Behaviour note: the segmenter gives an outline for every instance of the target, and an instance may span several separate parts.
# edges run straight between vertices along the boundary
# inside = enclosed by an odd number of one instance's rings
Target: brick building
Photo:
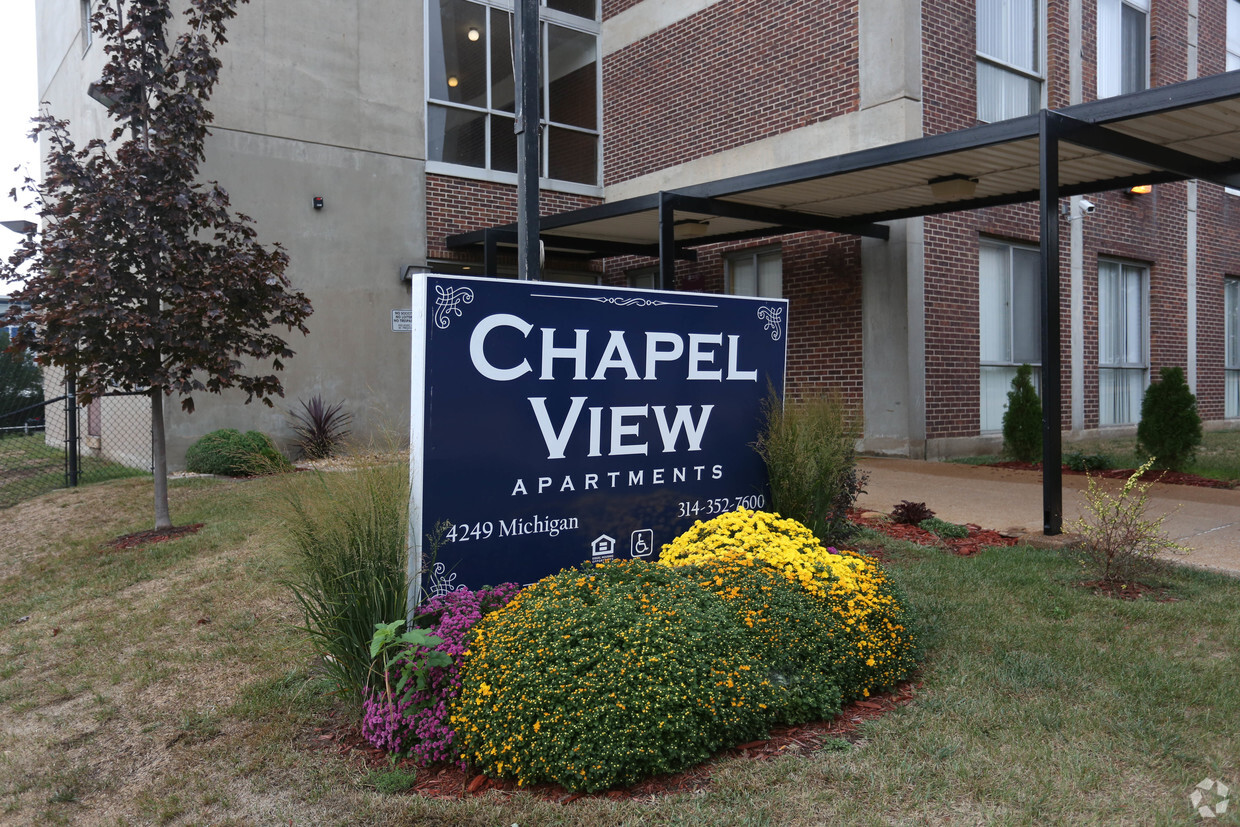
[[[541,11],[543,48],[542,215],[550,216],[858,152],[1240,68],[1240,0],[765,0],[544,0]],[[408,416],[407,338],[386,328],[389,310],[407,306],[409,269],[479,274],[487,260],[477,232],[514,220],[516,200],[510,0],[360,0],[345,14],[327,0],[269,0],[242,9],[230,32],[206,176],[218,178],[267,239],[284,242],[292,258],[291,275],[317,306],[285,381],[292,399],[317,392],[380,410],[360,417],[362,431]],[[695,258],[677,263],[675,288],[782,295],[790,299],[790,395],[836,388],[864,409],[866,449],[912,456],[945,456],[994,446],[1009,382],[1020,362],[1038,363],[1041,337],[1037,293],[1039,226],[1035,203],[888,220],[885,239],[803,227],[783,234],[723,233],[727,218],[681,220],[675,234]],[[1185,367],[1206,421],[1240,421],[1240,198],[1211,183],[1173,180],[1142,194],[1118,191],[1063,198],[1061,269],[1063,429],[1075,437],[1133,427],[1145,384],[1165,365]],[[83,94],[102,56],[87,43],[74,0],[40,3],[40,92],[85,131],[101,130],[102,114]],[[544,278],[653,287],[658,263],[647,250],[598,238],[589,251],[548,243]],[[193,420],[171,414],[170,456],[212,427],[254,427],[284,436],[277,414],[240,408],[227,396],[220,405],[202,399]],[[494,270],[513,272],[511,248],[499,246]],[[314,195],[325,197],[326,210],[309,210]]]

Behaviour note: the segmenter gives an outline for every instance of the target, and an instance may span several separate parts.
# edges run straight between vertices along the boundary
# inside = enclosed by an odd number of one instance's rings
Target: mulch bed
[[[202,523],[164,529],[154,529],[125,535],[114,539],[104,544],[106,548],[117,550],[125,550],[175,539],[197,533],[205,525]]]
[[[1134,600],[1142,598],[1152,599],[1158,602],[1174,602],[1178,599],[1171,595],[1164,589],[1144,584],[1136,581],[1120,582],[1100,580],[1082,581],[1079,585],[1097,595],[1123,600]]]
[[[725,750],[707,762],[677,773],[649,778],[630,787],[595,793],[571,793],[555,783],[520,788],[512,781],[494,779],[449,764],[417,769],[418,780],[406,793],[431,798],[459,800],[494,791],[502,796],[522,792],[547,801],[567,804],[582,798],[600,798],[641,800],[663,795],[693,792],[709,788],[714,769],[721,761],[735,757],[766,761],[782,755],[812,754],[832,739],[859,742],[858,729],[863,722],[878,717],[913,701],[918,684],[904,683],[892,692],[851,703],[831,722],[816,722],[793,727],[775,727],[767,739],[747,743]],[[313,737],[315,746],[325,750],[334,749],[339,755],[366,770],[383,770],[392,767],[391,756],[367,743],[354,726],[315,728]],[[410,759],[403,759],[397,764],[412,771],[416,765]]]
[[[1167,484],[1223,489],[1230,489],[1236,487],[1236,482],[1219,480],[1179,471],[1151,469],[1145,472],[1140,479],[1144,482],[1157,482]],[[1092,471],[1076,471],[1065,465],[1062,469],[1063,474],[1084,475],[1100,478],[1127,480],[1137,469],[1111,469]],[[992,467],[1005,468],[1020,470],[1042,471],[1042,464],[1013,461],[1002,461],[988,464]]]
[[[873,512],[862,512],[854,510],[849,513],[849,518],[853,523],[876,530],[885,535],[896,539],[915,543],[919,545],[942,548],[960,556],[969,556],[989,547],[1009,547],[1017,544],[1018,538],[1005,536],[994,530],[983,529],[975,524],[965,524],[970,533],[966,538],[942,538],[915,525],[892,522],[889,518],[880,516],[865,516]]]

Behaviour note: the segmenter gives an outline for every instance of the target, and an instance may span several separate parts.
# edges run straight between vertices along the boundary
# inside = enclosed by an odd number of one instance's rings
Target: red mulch
[[[203,527],[203,523],[194,524],[166,529],[154,529],[125,535],[114,539],[104,544],[106,548],[118,550],[130,549],[178,538],[196,533]]]
[[[857,731],[862,722],[878,717],[913,700],[917,685],[906,682],[890,693],[855,702],[845,707],[839,716],[830,722],[818,722],[792,727],[775,727],[768,739],[746,743],[726,750],[706,762],[681,772],[649,778],[630,787],[591,794],[569,792],[554,783],[519,788],[514,781],[493,779],[449,764],[417,769],[418,780],[408,793],[430,798],[457,800],[484,794],[491,789],[506,796],[522,791],[547,801],[566,804],[581,798],[648,799],[654,796],[698,791],[709,787],[713,771],[719,762],[736,756],[757,760],[767,760],[785,754],[807,754],[816,751],[829,739],[858,740]],[[379,770],[391,767],[391,757],[364,740],[355,726],[315,727],[312,745],[324,749],[333,749],[343,758],[369,770]],[[402,759],[398,765],[412,770],[417,765],[409,759]]]
[[[1119,582],[1103,580],[1082,581],[1080,585],[1097,595],[1124,600],[1134,600],[1147,597],[1158,602],[1175,602],[1176,598],[1167,593],[1165,589],[1147,585],[1136,581]]]
[[[1151,469],[1142,474],[1141,481],[1222,489],[1230,489],[1236,486],[1235,481],[1218,480],[1184,472]],[[1085,472],[1074,470],[1064,465],[1062,469],[1063,474],[1086,475],[1101,478],[1128,480],[1136,469],[1111,469]],[[1003,461],[988,464],[993,467],[1021,470],[1041,471],[1042,463],[1029,463],[1014,461]]]
[[[942,538],[915,525],[898,523],[879,517],[864,517],[860,511],[850,511],[849,518],[853,523],[873,529],[891,537],[925,546],[944,548],[959,556],[970,556],[988,547],[1006,547],[1016,545],[1017,538],[1007,537],[995,531],[984,529],[975,524],[965,524],[969,531],[968,538]]]

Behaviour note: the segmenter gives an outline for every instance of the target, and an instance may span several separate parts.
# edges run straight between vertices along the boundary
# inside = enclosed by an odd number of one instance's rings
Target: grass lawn
[[[65,454],[64,449],[47,445],[43,432],[22,436],[7,436],[0,439],[0,508],[5,508],[65,486]],[[117,463],[91,456],[84,452],[80,460],[79,479],[82,484],[129,477],[149,477],[146,471],[127,467]]]
[[[1240,430],[1208,432],[1204,433],[1203,443],[1194,461],[1183,467],[1183,471],[1212,479],[1229,480],[1240,480]],[[1064,443],[1062,450],[1064,457],[1077,450],[1084,454],[1102,454],[1110,459],[1110,468],[1138,468],[1149,457],[1136,451],[1136,440],[1134,436],[1076,443]],[[999,461],[1006,458],[995,454],[955,459],[951,461],[971,464],[985,464]]]
[[[293,632],[295,605],[280,581],[291,572],[279,514],[268,505],[283,486],[310,484],[310,474],[242,481],[187,479],[171,486],[172,514],[178,524],[206,523],[199,534],[145,548],[114,551],[100,545],[113,537],[149,527],[150,482],[130,479],[51,493],[0,512],[0,823],[138,824],[633,825],[984,824],[1184,824],[1196,821],[1188,796],[1206,776],[1240,786],[1240,579],[1176,568],[1161,581],[1175,601],[1117,601],[1093,596],[1074,584],[1084,577],[1078,565],[1054,552],[1015,547],[966,558],[865,536],[864,544],[888,543],[889,568],[922,616],[927,658],[914,702],[866,724],[850,748],[760,761],[733,757],[715,765],[710,783],[696,792],[638,801],[588,797],[561,806],[518,793],[490,793],[457,803],[380,793],[385,777],[339,758],[315,729],[336,727],[339,706],[326,693],[306,643]],[[1237,794],[1218,824],[1239,824]]]

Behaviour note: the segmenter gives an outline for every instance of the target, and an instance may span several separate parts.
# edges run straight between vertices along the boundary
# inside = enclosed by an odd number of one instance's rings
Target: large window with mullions
[[[511,2],[500,0],[427,0],[427,136],[428,170],[515,183],[517,155]],[[600,165],[598,22],[597,0],[544,0],[540,10],[541,96],[540,175],[553,186],[571,190],[598,187]]]

